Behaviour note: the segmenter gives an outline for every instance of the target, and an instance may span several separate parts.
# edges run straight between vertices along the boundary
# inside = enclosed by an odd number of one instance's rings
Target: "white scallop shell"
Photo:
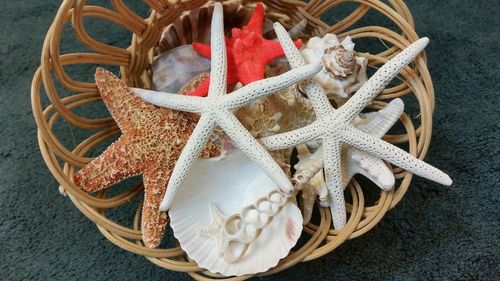
[[[302,215],[292,198],[285,202],[280,210],[262,230],[260,234],[251,244],[243,257],[232,262],[224,258],[220,245],[221,240],[220,233],[207,233],[210,226],[212,230],[220,228],[222,220],[235,214],[241,214],[246,207],[254,205],[263,198],[270,198],[276,195],[267,196],[277,189],[272,180],[253,162],[249,159],[239,150],[236,149],[222,160],[200,159],[195,162],[180,190],[169,212],[171,227],[183,250],[201,267],[215,273],[220,273],[227,276],[249,274],[263,272],[274,266],[289,253],[290,249],[295,245],[302,231]],[[218,212],[221,216],[216,216]]]

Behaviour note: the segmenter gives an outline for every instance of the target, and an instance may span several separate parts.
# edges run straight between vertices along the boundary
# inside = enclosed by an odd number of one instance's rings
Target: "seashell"
[[[298,145],[299,161],[295,164],[294,169],[295,167],[296,172],[293,179],[300,185],[306,184],[317,174],[321,172],[323,165],[322,150],[316,152],[312,154],[307,148],[299,149]]]
[[[325,49],[322,61],[325,68],[333,78],[343,79],[352,74],[356,69],[356,54],[353,50],[349,50],[345,49],[343,45],[338,45],[336,46]]]
[[[292,86],[267,97],[258,99],[249,105],[238,110],[236,116],[255,138],[259,138],[293,130],[302,127],[311,123],[315,120],[315,115],[311,104],[307,98],[303,97],[296,86]],[[293,148],[289,148],[281,150],[270,151],[271,155],[280,165],[284,169],[286,173],[290,173],[290,160]]]
[[[296,243],[302,230],[302,214],[292,199],[281,193],[270,178],[254,163],[239,150],[235,150],[219,162],[212,159],[199,159],[194,163],[169,212],[173,232],[183,250],[200,266],[212,272],[228,276],[250,274],[263,272],[276,265],[281,258],[285,257]]]
[[[259,138],[293,130],[302,127],[311,123],[315,120],[315,113],[309,100],[302,95],[296,86],[292,86],[267,97],[258,99],[252,103],[238,110],[236,114],[246,128],[251,132],[254,137]]]
[[[299,187],[302,191],[301,196],[301,200],[299,206],[302,211],[303,219],[303,225],[309,224],[312,214],[316,197],[319,197],[320,202],[319,203],[321,207],[329,207],[330,203],[328,200],[328,193],[326,185],[323,174],[322,168],[320,168],[319,172],[311,176],[307,182],[301,182],[297,181]],[[302,164],[304,159],[309,159],[315,154],[312,154],[306,145],[300,145],[296,146],[298,154],[299,162],[296,166]]]
[[[193,78],[202,73],[208,72],[210,69],[210,61],[197,53],[191,45],[182,45],[172,49],[156,58],[152,66],[152,72],[153,90],[170,93],[176,93]]]
[[[367,59],[363,57],[357,56],[354,50],[354,44],[348,35],[341,43],[334,34],[326,34],[323,38],[315,37],[311,38],[301,52],[307,63],[323,64],[324,69],[314,76],[314,80],[321,86],[329,98],[334,100],[340,106],[347,100],[349,96],[360,88],[367,80],[366,68],[367,66]]]

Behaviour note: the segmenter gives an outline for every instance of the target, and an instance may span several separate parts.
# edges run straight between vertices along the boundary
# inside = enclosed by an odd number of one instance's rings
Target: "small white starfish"
[[[342,229],[346,223],[346,215],[341,172],[341,144],[348,144],[405,169],[412,173],[445,185],[451,185],[452,181],[448,175],[395,146],[355,128],[351,123],[358,115],[385,87],[428,43],[428,38],[422,38],[411,45],[384,65],[342,106],[336,111],[331,105],[320,87],[314,83],[310,79],[305,82],[304,88],[314,107],[318,119],[309,125],[293,131],[264,138],[260,140],[265,147],[272,150],[282,149],[311,141],[320,139],[324,148],[323,155],[324,171],[328,190],[333,201],[332,208],[334,229]],[[303,58],[286,31],[279,23],[275,23],[275,30],[291,66],[295,68],[305,65]]]
[[[193,163],[205,145],[216,125],[220,126],[233,142],[239,148],[251,159],[257,163],[284,193],[291,193],[293,188],[287,176],[266,150],[259,143],[244,127],[234,115],[233,111],[257,98],[276,92],[304,79],[313,76],[322,69],[321,65],[309,65],[289,71],[279,76],[253,82],[226,96],[227,60],[224,40],[222,4],[215,2],[211,28],[211,52],[212,56],[210,76],[211,80],[207,97],[199,97],[168,94],[142,89],[134,89],[135,93],[145,100],[155,105],[172,109],[196,113],[201,115],[197,125],[182,152],[176,164],[168,184],[166,193],[159,209],[165,211],[169,209],[176,194]]]
[[[219,249],[223,247],[224,231],[224,225],[226,218],[219,209],[215,203],[211,203],[210,205],[211,219],[210,223],[207,224],[200,227],[197,233],[202,236],[210,239],[215,241]]]

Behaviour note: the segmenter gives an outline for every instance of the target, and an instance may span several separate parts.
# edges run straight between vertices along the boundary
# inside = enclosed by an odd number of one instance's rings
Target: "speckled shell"
[[[277,188],[270,178],[253,162],[237,149],[222,160],[199,159],[195,162],[180,190],[169,212],[173,231],[182,248],[200,267],[229,276],[249,274],[263,272],[276,265],[280,259],[286,256],[290,250],[296,243],[302,229],[302,214],[291,197],[285,204],[279,212],[262,230],[256,240],[251,243],[243,257],[235,261],[226,261],[218,244],[220,238],[216,232],[211,233],[206,226],[218,221],[212,208],[217,208],[224,217],[242,213],[245,207],[256,204]],[[217,224],[215,224],[214,230],[218,230]]]
[[[343,104],[349,97],[353,93],[359,89],[367,80],[366,68],[367,66],[367,59],[356,55],[354,51],[354,44],[348,35],[341,43],[334,34],[327,34],[323,37],[314,37],[309,40],[306,46],[301,52],[307,63],[323,64],[324,69],[314,76],[314,80],[321,86],[329,98],[334,100],[339,105]]]

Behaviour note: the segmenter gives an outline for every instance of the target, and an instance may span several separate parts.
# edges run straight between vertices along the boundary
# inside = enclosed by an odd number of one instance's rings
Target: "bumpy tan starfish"
[[[121,80],[106,70],[98,68],[95,75],[96,83],[104,102],[123,134],[99,156],[79,170],[74,177],[75,183],[85,191],[92,192],[103,189],[130,177],[143,174],[145,193],[142,215],[142,225],[143,241],[147,247],[157,247],[161,241],[167,221],[167,214],[160,211],[159,207],[166,190],[166,185],[171,175],[175,163],[196,125],[185,113],[152,106],[133,94]],[[218,155],[218,148],[209,141],[201,155],[205,157],[211,157]]]

